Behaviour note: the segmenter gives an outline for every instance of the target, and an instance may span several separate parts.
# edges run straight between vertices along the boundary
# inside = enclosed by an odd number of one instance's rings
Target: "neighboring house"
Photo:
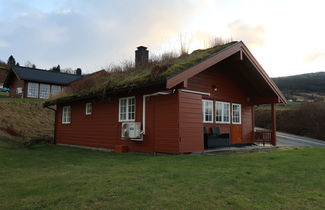
[[[82,78],[81,70],[77,71],[77,74],[71,74],[59,72],[26,67],[16,66],[12,66],[10,69],[8,74],[4,83],[4,87],[10,88],[9,96],[17,98],[39,98],[46,99],[53,95],[61,92],[62,88],[68,85],[72,82]]]
[[[114,149],[123,147],[133,151],[147,152],[176,153],[201,152],[208,148],[204,134],[204,130],[210,133],[214,130],[220,131],[219,135],[228,138],[216,147],[243,144],[251,144],[258,140],[269,140],[274,146],[276,143],[275,128],[275,103],[286,103],[286,99],[274,83],[242,42],[232,42],[227,44],[205,50],[198,50],[183,58],[176,59],[174,63],[166,69],[155,72],[142,72],[135,76],[131,74],[121,82],[116,82],[108,75],[105,89],[94,91],[86,91],[82,93],[47,101],[43,106],[48,107],[56,104],[55,143]],[[270,114],[272,121],[272,131],[255,131],[254,114],[254,105],[270,104],[272,108]],[[148,51],[143,47],[139,47],[136,53],[137,60],[147,61]],[[147,75],[158,75],[153,78]]]

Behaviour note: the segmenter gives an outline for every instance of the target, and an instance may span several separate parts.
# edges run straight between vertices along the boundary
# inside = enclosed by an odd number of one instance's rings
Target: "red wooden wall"
[[[66,105],[71,105],[71,124],[62,124],[62,108],[64,105],[59,105],[57,108],[56,142],[61,143],[97,147],[114,149],[115,145],[127,145],[132,151],[149,152],[179,153],[178,138],[178,96],[176,92],[175,94],[163,96],[154,96],[147,98],[146,105],[147,105],[146,120],[146,134],[143,142],[137,142],[121,139],[121,127],[122,123],[118,122],[119,104],[119,98],[126,96],[113,97],[104,101],[94,101],[92,115],[85,115],[85,104],[93,101],[80,101]],[[136,122],[142,122],[142,109],[143,93],[136,95]]]
[[[180,144],[180,153],[193,152],[199,152],[204,150],[203,130],[202,115],[202,96],[197,94],[187,93],[183,92],[179,92],[179,130],[180,134],[179,138]]]

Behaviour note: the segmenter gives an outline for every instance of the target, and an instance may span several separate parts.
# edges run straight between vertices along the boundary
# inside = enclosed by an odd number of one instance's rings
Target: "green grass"
[[[3,97],[8,97],[9,95],[9,93],[7,92],[0,92],[0,98]]]
[[[180,56],[173,56],[163,60],[162,56],[160,61],[149,61],[148,65],[136,68],[132,65],[127,66],[122,72],[123,66],[120,66],[119,71],[112,69],[109,70],[110,73],[100,78],[95,77],[96,81],[89,78],[90,81],[85,82],[86,87],[81,84],[77,85],[80,86],[70,89],[71,90],[66,89],[64,93],[51,98],[46,101],[45,104],[55,104],[58,102],[89,95],[104,94],[108,91],[115,89],[125,88],[128,87],[133,88],[138,85],[148,83],[155,81],[157,82],[165,80],[165,79],[183,71],[194,65],[199,63],[213,55],[231,46],[237,43],[237,41],[233,41],[228,43],[217,45],[213,47],[201,50],[197,50],[189,54],[184,55]],[[164,66],[167,68],[160,71],[154,76],[151,74],[154,69],[159,66]],[[93,88],[89,88],[90,85]]]
[[[264,153],[221,154],[214,155],[163,155],[153,156],[145,154],[121,154],[98,152],[52,145],[42,145],[36,146],[31,149],[25,149],[11,142],[3,141],[0,145],[0,209],[145,209],[325,209],[325,163],[325,149],[319,148],[306,148]]]
[[[0,98],[0,128],[12,128],[18,133],[24,136],[26,139],[43,137],[48,136],[52,136],[54,127],[54,111],[47,109],[43,108],[42,104],[45,100],[37,99],[31,99],[9,98]]]

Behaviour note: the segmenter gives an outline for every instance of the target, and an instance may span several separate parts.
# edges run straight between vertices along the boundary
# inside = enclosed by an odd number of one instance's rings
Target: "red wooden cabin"
[[[57,105],[56,111],[55,142],[59,143],[113,149],[120,146],[127,147],[130,151],[172,153],[203,152],[206,148],[204,130],[211,133],[216,127],[225,138],[229,137],[228,145],[255,143],[256,138],[261,139],[269,138],[274,146],[276,144],[275,129],[275,103],[286,103],[286,100],[273,82],[268,76],[244,44],[240,42],[234,42],[229,44],[202,60],[184,69],[157,81],[143,82],[134,87],[127,86],[107,90],[104,96],[96,94],[89,94],[48,101],[45,106]],[[254,132],[254,105],[269,104],[273,107],[270,114],[273,124],[272,131],[260,133]],[[140,129],[140,136],[133,139],[122,137],[125,130],[121,126],[126,122],[138,122],[139,127],[134,126],[130,132]]]

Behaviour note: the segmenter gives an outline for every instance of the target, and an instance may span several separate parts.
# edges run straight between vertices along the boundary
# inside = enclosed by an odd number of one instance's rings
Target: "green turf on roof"
[[[46,104],[55,104],[63,99],[68,101],[70,97],[71,98],[81,97],[94,94],[99,95],[102,91],[102,93],[106,93],[113,90],[130,87],[135,87],[139,85],[147,83],[166,79],[171,77],[185,70],[194,65],[199,63],[213,55],[228,47],[237,43],[236,41],[202,50],[197,50],[188,55],[184,55],[170,60],[169,59],[167,63],[163,61],[160,63],[155,63],[148,66],[144,68],[137,69],[133,68],[128,69],[122,72],[117,72],[109,73],[107,77],[101,78],[96,80],[96,84],[91,86],[92,88],[80,86],[79,90],[74,89],[72,92],[70,91],[54,98],[47,100]],[[163,70],[158,71],[158,73],[153,75],[152,72],[156,66],[158,66],[161,65]]]

